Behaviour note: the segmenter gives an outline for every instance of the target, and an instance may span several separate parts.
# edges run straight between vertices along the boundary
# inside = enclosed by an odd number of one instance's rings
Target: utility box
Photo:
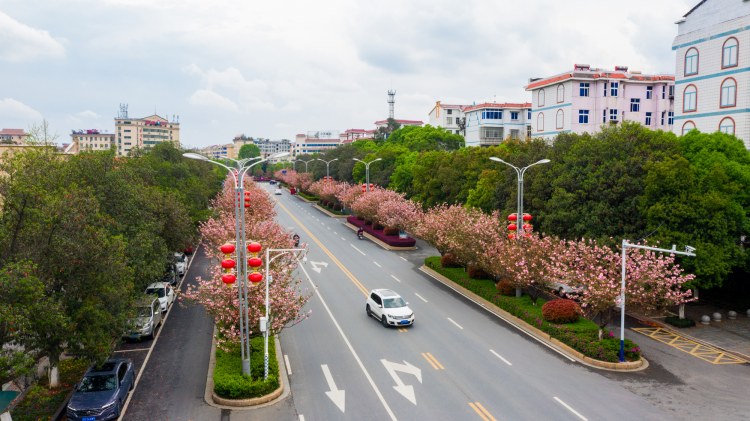
[[[265,317],[261,317],[260,320],[260,331],[262,332],[266,332],[267,328],[267,318]]]

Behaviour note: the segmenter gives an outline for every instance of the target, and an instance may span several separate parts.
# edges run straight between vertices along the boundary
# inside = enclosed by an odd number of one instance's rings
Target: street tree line
[[[48,357],[53,368],[63,352],[92,361],[104,361],[126,328],[128,319],[133,316],[133,304],[148,284],[161,278],[170,254],[196,242],[196,225],[209,216],[208,202],[220,188],[223,174],[181,157],[181,151],[164,142],[147,152],[141,151],[128,158],[116,158],[113,151],[87,152],[71,156],[57,154],[50,148],[36,148],[0,160],[0,384],[27,373],[39,358]]]

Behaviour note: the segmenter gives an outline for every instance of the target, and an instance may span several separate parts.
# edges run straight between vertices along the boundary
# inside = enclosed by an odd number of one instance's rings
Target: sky
[[[671,46],[678,29],[675,22],[697,4],[699,0],[565,0],[456,0],[293,0],[271,1],[235,0],[0,0],[0,128],[30,129],[46,120],[58,144],[69,143],[71,130],[96,129],[112,134],[121,103],[127,104],[130,119],[157,114],[168,119],[179,118],[182,147],[193,148],[229,143],[238,133],[253,137],[294,140],[296,133],[374,128],[374,122],[388,117],[387,90],[395,90],[395,118],[429,122],[428,114],[438,100],[445,104],[530,102],[530,93],[524,90],[529,78],[552,76],[570,70],[576,62],[610,70],[620,64],[647,74],[675,74],[675,58]]]

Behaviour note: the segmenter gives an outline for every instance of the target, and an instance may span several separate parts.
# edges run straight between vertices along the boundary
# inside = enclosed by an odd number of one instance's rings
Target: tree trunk
[[[603,329],[601,326],[598,331],[598,340],[601,341],[602,341],[603,337]]]
[[[518,287],[516,287],[516,295],[515,295],[517,298],[522,296],[522,288]]]
[[[678,309],[679,315],[679,319],[684,319],[685,317],[685,305],[684,303],[679,305],[679,311]]]
[[[699,291],[697,287],[693,288],[693,295],[696,300],[700,299],[699,298]]]
[[[58,366],[57,362],[53,367],[51,360],[49,365],[48,367],[48,371],[49,387],[50,389],[59,387],[59,377]]]

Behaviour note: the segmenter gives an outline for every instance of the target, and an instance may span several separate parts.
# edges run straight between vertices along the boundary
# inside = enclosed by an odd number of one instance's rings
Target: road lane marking
[[[285,354],[284,357],[284,359],[288,375],[291,376],[292,374],[292,372],[290,362],[287,354]]]
[[[345,411],[345,390],[337,387],[334,381],[333,377],[327,364],[322,364],[321,367],[325,378],[327,383],[330,390],[325,392],[326,394],[341,411],[343,414]]]
[[[498,421],[478,402],[469,402],[469,406],[477,412],[477,413],[483,420],[488,421]]]
[[[406,333],[407,331],[407,329],[402,327],[403,328],[398,328],[397,331],[401,333]]]
[[[131,349],[117,350],[113,351],[113,353],[132,352],[136,352],[147,351],[151,348],[139,348],[137,349]]]
[[[393,379],[396,384],[393,388],[399,393],[415,405],[417,405],[415,392],[413,386],[404,383],[397,373],[398,372],[414,375],[421,384],[422,382],[421,368],[416,367],[404,360],[402,364],[382,359],[380,361],[385,367],[388,373]]]
[[[402,281],[400,280],[395,276],[393,275],[390,275],[393,279],[400,283]]]
[[[315,288],[315,292],[323,305],[331,320],[346,344],[373,389],[387,412],[393,421],[397,421],[395,415],[385,400],[379,389],[351,344],[343,330],[332,313],[329,307],[318,290]],[[302,270],[309,283],[315,285],[303,265],[297,266]]]
[[[336,235],[337,235],[339,234],[335,231],[332,232]]]
[[[303,415],[301,413],[299,416],[299,421],[305,421],[305,419]]]
[[[567,409],[577,416],[583,421],[587,421],[587,418],[586,418],[576,411],[571,407],[567,404],[557,397],[553,397],[556,401],[562,405]]]
[[[399,258],[405,261],[409,261],[408,260],[401,256],[398,256]]]
[[[426,303],[429,301],[427,300],[417,293],[415,293],[416,296]]]
[[[490,349],[490,352],[494,354],[497,357],[507,364],[507,365],[512,366],[512,364],[506,359],[494,351],[495,350]]]
[[[452,323],[459,328],[463,330],[464,328],[456,322],[450,318],[447,318],[447,320],[448,320]]]
[[[379,267],[382,267],[378,262],[374,261],[373,262],[374,264]]]
[[[365,253],[360,250],[355,246],[352,244],[350,244],[351,246],[352,247],[364,256],[366,255]]]
[[[341,240],[347,241],[346,240],[344,237],[341,237]]]
[[[435,370],[444,370],[445,368],[439,362],[431,353],[427,352],[428,353],[421,353],[421,354]]]

